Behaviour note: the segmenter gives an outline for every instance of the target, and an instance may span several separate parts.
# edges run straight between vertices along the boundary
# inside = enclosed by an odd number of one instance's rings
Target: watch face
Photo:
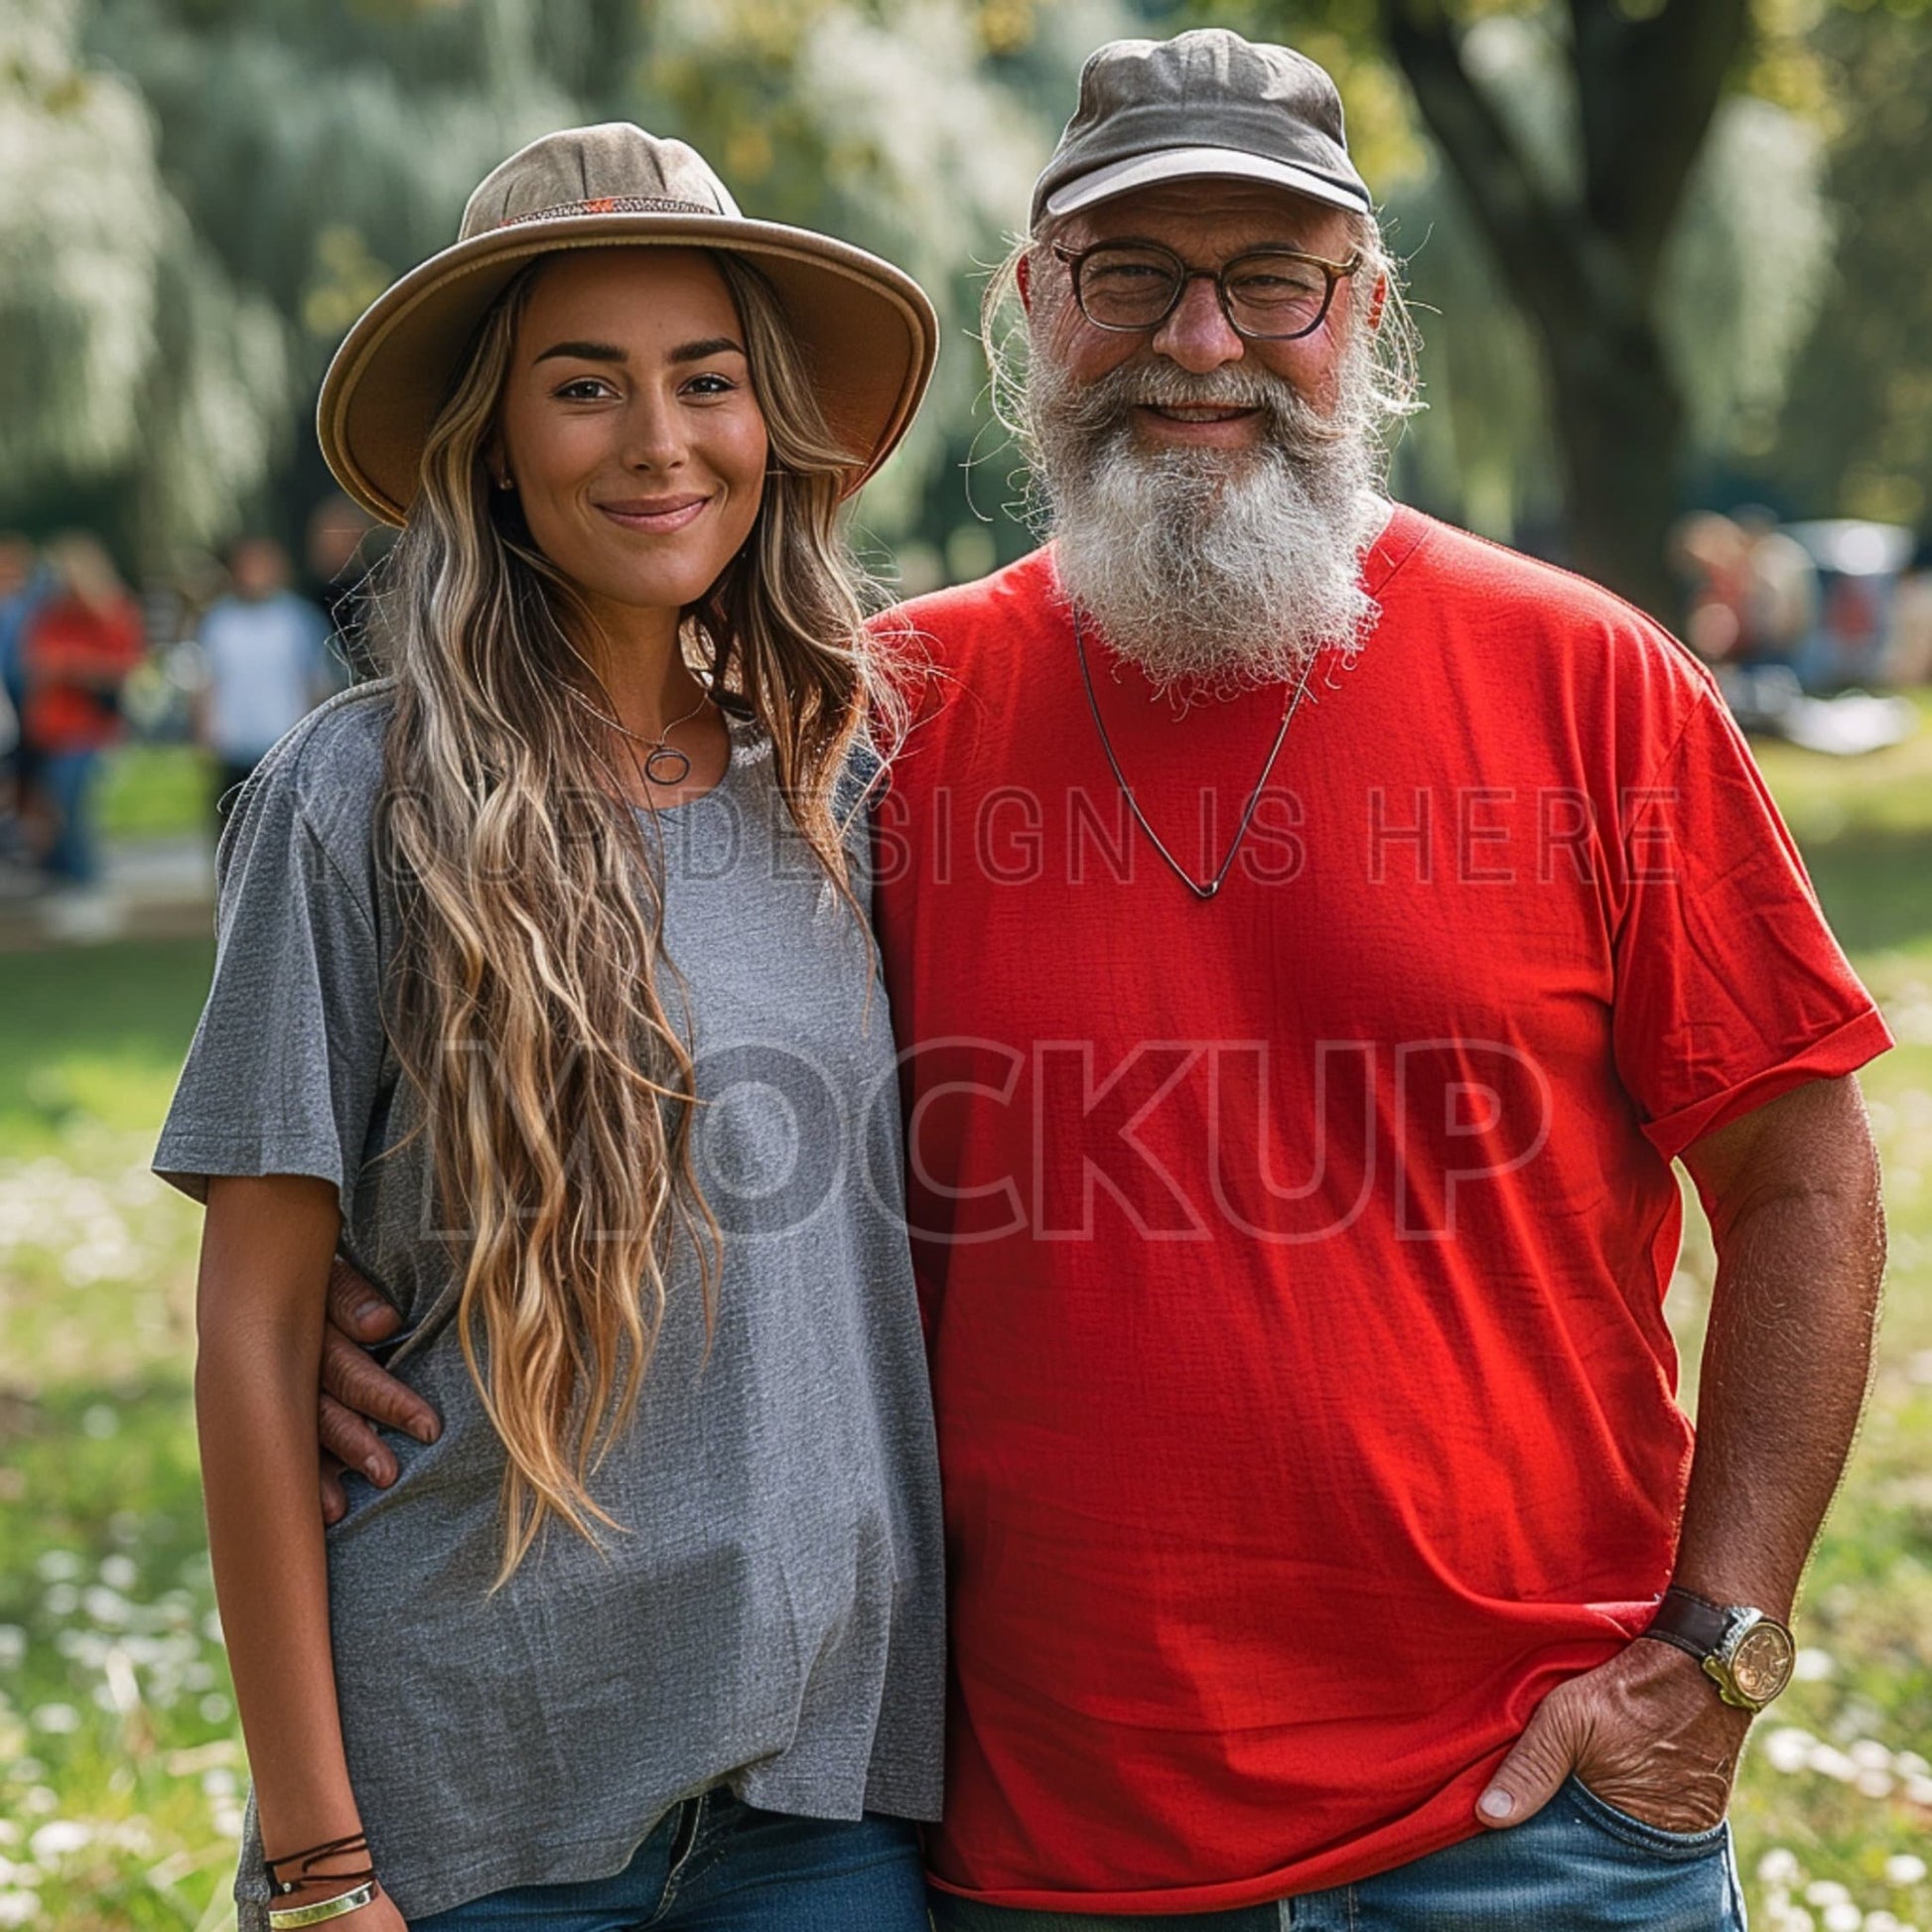
[[[1729,1660],[1729,1671],[1737,1690],[1754,1704],[1768,1703],[1785,1688],[1792,1674],[1794,1659],[1792,1640],[1781,1626],[1768,1621],[1755,1624],[1741,1639]]]

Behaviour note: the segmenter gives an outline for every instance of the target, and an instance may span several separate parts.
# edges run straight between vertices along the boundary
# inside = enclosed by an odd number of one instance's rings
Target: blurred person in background
[[[196,737],[214,759],[213,798],[218,836],[222,798],[247,779],[268,750],[336,687],[328,650],[330,626],[321,610],[289,588],[290,564],[283,546],[268,537],[248,536],[236,542],[229,555],[230,590],[207,611],[198,630],[205,677],[194,703]]]
[[[1733,516],[1744,545],[1744,597],[1739,657],[1745,664],[1798,664],[1818,625],[1822,604],[1818,566],[1803,545],[1781,527],[1775,511],[1756,503],[1737,508]]]
[[[1682,517],[1670,533],[1670,561],[1686,587],[1683,637],[1708,664],[1724,664],[1739,658],[1744,646],[1749,586],[1749,543],[1734,519],[1718,511],[1697,511]]]
[[[1884,657],[1885,682],[1903,688],[1932,683],[1932,531],[1920,534],[1911,559],[1896,586],[1892,602],[1890,629]]]
[[[307,528],[306,563],[311,592],[327,617],[332,630],[332,676],[338,686],[374,674],[373,667],[359,656],[360,594],[373,566],[387,550],[394,533],[376,522],[347,496],[339,492],[326,497],[312,512]]]
[[[41,862],[51,882],[66,888],[89,888],[98,877],[98,858],[91,816],[102,753],[125,735],[118,702],[122,685],[145,651],[145,630],[139,607],[123,583],[106,546],[89,534],[69,531],[48,545],[54,588],[26,621],[23,645],[25,695],[21,721],[55,824]]]
[[[0,738],[0,848],[9,858],[26,858],[29,848],[25,829],[34,785],[34,752],[22,724],[25,700],[24,636],[29,618],[50,593],[52,583],[29,538],[17,532],[0,532],[0,706],[7,725]]]

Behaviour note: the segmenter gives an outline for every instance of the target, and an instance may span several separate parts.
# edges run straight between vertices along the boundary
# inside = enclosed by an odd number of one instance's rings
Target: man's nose
[[[1246,348],[1243,340],[1232,328],[1221,305],[1216,285],[1206,275],[1189,279],[1176,306],[1152,339],[1153,348],[1191,373],[1206,374],[1243,357]]]

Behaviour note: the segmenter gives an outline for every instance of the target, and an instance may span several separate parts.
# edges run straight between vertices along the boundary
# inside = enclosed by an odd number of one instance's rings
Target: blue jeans
[[[937,1932],[1743,1932],[1745,1917],[1726,1824],[1691,1836],[1671,1833],[1638,1822],[1604,1804],[1573,1778],[1544,1809],[1522,1825],[1481,1835],[1353,1884],[1225,1912],[1129,1918],[996,1908],[933,1893]]]
[[[55,806],[59,823],[54,842],[43,860],[46,871],[55,878],[76,885],[92,884],[98,872],[92,817],[94,780],[100,764],[100,753],[90,750],[45,754],[40,763],[41,782]]]
[[[410,1919],[411,1932],[629,1932],[646,1926],[673,1932],[926,1932],[928,1918],[916,1830],[904,1821],[870,1815],[858,1822],[827,1821],[763,1811],[742,1803],[721,1787],[679,1805],[649,1834],[625,1868],[614,1876],[569,1883],[525,1886],[489,1894],[446,1911]]]

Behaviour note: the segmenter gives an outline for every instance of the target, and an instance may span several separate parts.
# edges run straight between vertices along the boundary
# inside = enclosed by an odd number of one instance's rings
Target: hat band
[[[714,216],[721,211],[715,207],[682,200],[632,196],[599,198],[547,207],[539,209],[507,216],[494,225],[499,229],[546,219],[614,213],[679,213]]]

